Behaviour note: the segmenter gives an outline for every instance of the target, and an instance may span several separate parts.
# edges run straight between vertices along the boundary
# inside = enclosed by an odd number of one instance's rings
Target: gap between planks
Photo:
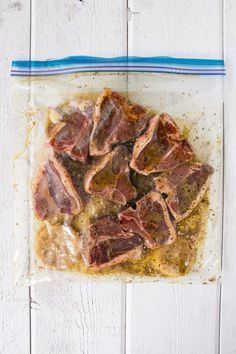
[[[221,247],[221,272],[223,269],[223,263],[224,241],[224,232],[225,226],[224,222],[225,218],[225,167],[225,108],[224,99],[225,85],[225,81],[223,81],[223,107],[222,111],[223,115],[223,144],[222,146],[223,150],[222,154],[223,168],[222,185],[223,189],[222,194],[222,226]],[[219,307],[218,312],[219,316],[218,323],[217,343],[217,349],[219,354],[221,354],[221,338],[222,330],[221,332],[222,320],[222,279],[219,286]],[[222,59],[225,60],[225,42],[224,38],[225,34],[225,0],[222,0]]]

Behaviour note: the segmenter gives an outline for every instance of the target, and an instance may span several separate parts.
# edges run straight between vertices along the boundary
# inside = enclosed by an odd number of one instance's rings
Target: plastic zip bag
[[[12,65],[13,122],[17,132],[14,143],[16,154],[14,160],[15,182],[14,231],[15,251],[15,284],[27,285],[46,280],[61,279],[74,279],[90,277],[101,280],[140,281],[162,281],[183,283],[216,281],[220,278],[222,218],[222,184],[223,164],[222,157],[223,135],[223,86],[224,64],[222,60],[188,59],[161,57],[142,58],[138,57],[105,58],[89,57],[70,57],[65,59],[42,61],[15,61]]]

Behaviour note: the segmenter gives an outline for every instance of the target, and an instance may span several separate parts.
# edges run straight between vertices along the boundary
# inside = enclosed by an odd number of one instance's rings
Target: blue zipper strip
[[[82,56],[76,56],[60,59],[51,59],[44,61],[12,61],[11,76],[45,76],[67,74],[85,72],[145,72],[181,74],[204,75],[225,75],[224,61],[219,59],[201,59],[185,58],[163,57],[121,57],[109,58]]]

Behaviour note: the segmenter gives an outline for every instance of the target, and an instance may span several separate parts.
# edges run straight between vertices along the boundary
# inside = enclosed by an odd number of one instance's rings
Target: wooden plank
[[[127,303],[127,335],[127,353],[157,353],[166,354],[179,353],[184,354],[186,353],[197,354],[201,353],[208,354],[217,352],[218,324],[218,309],[219,296],[218,287],[211,285],[173,285],[167,284],[163,285],[155,283],[151,284],[141,284],[129,285],[128,294],[127,298],[131,298]]]
[[[207,1],[203,0],[157,0],[149,0],[145,2],[141,0],[129,0],[129,24],[128,28],[129,34],[128,38],[129,50],[129,54],[152,56],[153,55],[168,55],[172,56],[201,58],[206,56],[210,58],[221,57],[222,53],[222,0],[211,0]]]
[[[61,1],[53,0],[49,2],[45,0],[39,2],[33,0],[32,9],[32,54],[39,59],[48,58],[56,58],[71,55],[84,55],[111,56],[126,55],[127,47],[127,14],[126,1],[104,0],[100,1],[92,0],[76,1],[78,0]]]
[[[236,148],[236,142],[235,135],[236,123],[235,119],[236,107],[235,99],[236,95],[236,71],[234,59],[236,54],[236,50],[235,43],[236,39],[235,34],[235,25],[236,3],[232,0],[225,0],[225,10],[224,14],[225,24],[224,28],[225,32],[225,57],[227,72],[225,83],[225,172],[225,194],[224,203],[225,207],[224,220],[224,236],[223,269],[222,295],[221,306],[221,353],[236,353],[236,308],[235,304],[236,292],[236,264],[235,260],[236,248],[235,214],[234,213],[236,206],[235,193],[236,195],[236,184],[231,182],[234,178],[234,172],[236,168],[236,163],[234,157],[234,152]]]
[[[32,352],[37,354],[54,353],[103,353],[120,353],[124,351],[125,302],[125,295],[124,286],[113,283],[95,283],[89,282],[81,283],[77,282],[63,285],[51,284],[46,284],[32,288]],[[101,1],[91,0],[83,1],[65,0],[61,1],[33,0],[32,39],[32,58],[51,58],[72,55],[99,55],[110,56],[126,54],[126,1],[106,0]]]
[[[9,79],[11,60],[14,58],[29,58],[30,15],[29,0],[16,1],[2,0],[0,4],[0,65],[1,69],[0,84],[0,113],[1,117],[0,138],[0,149],[1,153],[0,166],[0,179],[1,183],[0,204],[1,205],[0,214],[1,233],[0,240],[0,331],[0,352],[5,354],[14,353],[30,353],[30,347],[29,305],[29,292],[27,288],[13,288],[12,262],[13,250],[13,216],[12,212],[13,208],[13,196],[12,192],[13,180],[12,170],[13,156],[13,148],[11,142],[14,138],[15,130],[11,116],[9,91],[10,93]]]
[[[193,353],[203,353],[207,354],[214,353],[218,350],[219,312],[220,287],[216,285],[209,286],[199,285],[168,285],[154,283],[152,284],[141,284],[129,285],[127,292],[127,332],[126,336],[127,353],[152,353],[159,352],[163,354],[178,353],[184,354]],[[217,58],[222,56],[222,1],[216,0],[205,1],[201,0],[176,1],[166,0],[152,1],[144,2],[140,0],[129,0],[129,18],[128,33],[129,55],[166,55],[188,57],[208,57]]]
[[[124,295],[122,292],[122,287],[118,284],[86,282],[84,283],[66,284],[64,285],[55,283],[43,284],[33,289],[32,302],[32,353],[96,353],[109,354],[112,347],[112,352],[117,353],[122,352],[124,345],[123,339],[124,329]]]

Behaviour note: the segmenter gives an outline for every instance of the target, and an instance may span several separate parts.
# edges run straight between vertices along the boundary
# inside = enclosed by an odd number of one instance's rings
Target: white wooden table
[[[236,21],[236,0],[34,0],[0,0],[0,165],[0,231],[0,354],[42,354],[67,353],[112,354],[121,353],[144,354],[209,354],[214,353],[231,354],[236,353],[236,183],[235,175],[236,167]],[[13,248],[12,235],[12,208],[13,198],[12,179],[11,142],[16,132],[11,123],[9,92],[9,71],[12,58],[52,58],[78,54],[103,56],[130,55],[164,55],[220,58],[225,55],[228,73],[225,83],[225,197],[223,279],[222,285],[166,285],[157,283],[126,285],[88,282],[62,285],[49,283],[34,287],[13,289],[11,260]]]

